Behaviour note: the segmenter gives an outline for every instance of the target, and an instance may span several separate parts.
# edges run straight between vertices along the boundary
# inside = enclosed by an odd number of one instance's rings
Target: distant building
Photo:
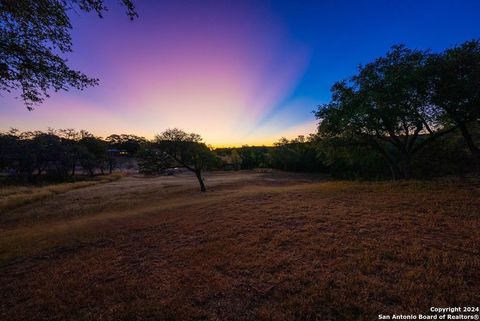
[[[129,155],[128,151],[124,150],[125,149],[109,148],[111,149],[107,149],[107,153],[112,156],[117,157],[124,157],[129,156]]]

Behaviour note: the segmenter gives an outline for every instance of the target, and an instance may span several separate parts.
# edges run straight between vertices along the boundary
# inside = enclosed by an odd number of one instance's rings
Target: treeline
[[[66,130],[50,130],[46,132],[20,132],[13,130],[0,134],[0,171],[31,182],[42,175],[59,178],[74,177],[80,169],[83,174],[91,175],[112,171],[123,158],[136,159],[140,173],[151,175],[167,173],[170,168],[182,167],[195,173],[201,188],[205,190],[202,173],[206,169],[238,170],[262,167],[293,171],[314,171],[328,173],[336,177],[360,179],[391,179],[426,178],[445,175],[460,175],[480,169],[480,41],[474,40],[438,53],[409,49],[404,46],[394,46],[386,55],[360,67],[356,76],[333,84],[331,102],[318,106],[315,115],[319,123],[318,132],[307,137],[300,136],[292,140],[283,138],[272,147],[245,146],[238,148],[213,149],[205,144],[199,135],[175,129],[168,129],[151,140],[133,135],[112,135],[103,139],[84,131]]]
[[[382,180],[396,178],[389,165],[379,152],[361,139],[352,136],[342,137],[324,137],[312,134],[307,137],[301,136],[291,140],[283,138],[272,147],[262,147],[246,146],[238,148],[222,149],[219,153],[224,161],[224,169],[250,169],[262,167],[290,171],[315,172],[328,174],[335,178],[352,179],[365,179]],[[414,156],[411,163],[411,178],[430,178],[451,175],[465,175],[475,170],[475,159],[468,148],[462,136],[458,131],[454,131],[436,140],[432,141]],[[480,130],[473,128],[469,129],[475,134],[475,140],[480,142]],[[421,141],[428,139],[428,135],[420,137]],[[396,153],[391,148],[388,153]]]
[[[118,164],[119,160],[122,156],[135,155],[146,140],[144,138],[132,135],[112,135],[104,139],[97,137],[86,131],[78,131],[71,129],[51,130],[45,131],[23,132],[13,129],[6,132],[0,133],[0,171],[8,176],[21,180],[32,182],[45,177],[60,180],[66,180],[77,175],[88,175],[92,176],[99,173],[111,172]]]
[[[171,169],[181,167],[191,170],[196,174],[199,181],[203,183],[202,170],[245,170],[259,168],[270,168],[288,171],[317,172],[329,174],[336,178],[357,179],[392,179],[392,172],[388,162],[373,148],[361,138],[352,136],[324,137],[318,134],[312,134],[307,137],[301,136],[290,140],[283,138],[272,146],[244,146],[236,148],[223,148],[213,149],[202,143],[200,137],[177,130],[168,130],[152,140],[133,135],[111,135],[104,139],[95,136],[85,131],[66,130],[20,132],[16,130],[0,133],[0,170],[5,176],[19,180],[34,182],[42,178],[58,180],[70,180],[79,175],[91,176],[110,172],[118,168],[126,169],[125,164],[129,164],[132,169],[146,175],[156,175],[169,174]],[[447,175],[462,175],[472,171],[475,167],[475,160],[459,131],[453,131],[427,145],[412,158],[411,175],[416,178],[429,178]],[[474,140],[479,142],[480,130],[471,126]],[[429,135],[421,135],[420,141],[429,140]],[[389,153],[396,152],[392,148]]]
[[[188,133],[178,129],[169,129],[156,136],[152,141],[135,135],[114,134],[103,139],[83,130],[79,131],[71,129],[25,132],[13,129],[6,132],[0,132],[0,178],[29,182],[37,182],[44,179],[57,180],[69,180],[79,176],[93,176],[99,174],[111,173],[116,168],[126,169],[125,164],[141,173],[148,175],[157,175],[169,173],[169,169],[180,167],[193,172],[198,180],[202,191],[206,190],[202,174],[204,169],[223,169],[222,162],[215,154],[212,149],[202,142],[202,138],[198,134]]]
[[[271,168],[289,171],[318,172],[323,172],[327,171],[319,155],[316,144],[316,135],[312,134],[307,137],[303,136],[298,136],[297,138],[290,140],[282,138],[271,147],[263,146],[244,146],[236,148],[224,148],[215,150],[216,154],[223,160],[223,169],[243,169],[266,168]]]

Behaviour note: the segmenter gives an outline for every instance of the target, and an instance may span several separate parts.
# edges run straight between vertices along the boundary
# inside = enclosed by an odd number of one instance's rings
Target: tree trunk
[[[200,186],[200,188],[201,192],[205,192],[206,190],[206,188],[203,177],[202,178],[201,171],[199,170],[194,172],[196,173],[195,174],[199,182]]]
[[[401,169],[396,163],[388,154],[386,150],[377,142],[374,140],[370,140],[366,142],[375,149],[385,160],[387,162],[390,169],[392,175],[392,179],[395,180],[399,177],[403,175]]]
[[[467,127],[466,123],[462,122],[458,124],[458,126],[465,140],[468,147],[475,158],[476,163],[477,167],[477,170],[480,169],[480,148],[478,148],[475,144],[471,135]]]

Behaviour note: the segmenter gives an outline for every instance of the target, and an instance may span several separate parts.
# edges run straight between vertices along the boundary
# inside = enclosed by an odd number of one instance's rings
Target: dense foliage
[[[233,170],[263,168],[271,168],[289,171],[318,172],[329,174],[335,177],[351,179],[384,179],[395,178],[395,174],[380,153],[360,137],[350,136],[326,137],[311,135],[307,138],[300,136],[291,140],[283,138],[272,147],[260,146],[245,146],[238,148],[212,149],[198,141],[166,141],[162,135],[151,141],[132,135],[112,135],[104,139],[96,137],[85,131],[63,130],[40,132],[22,132],[11,130],[0,134],[0,173],[16,180],[35,182],[43,178],[59,180],[70,180],[79,175],[94,175],[119,170],[134,170],[146,175],[162,175],[174,173],[176,168],[183,167],[189,169],[203,182],[202,170]],[[421,178],[429,178],[446,175],[462,175],[474,170],[475,161],[460,132],[455,131],[429,143],[413,157],[411,165],[412,177]],[[470,127],[477,142],[479,129]],[[395,153],[394,148],[386,144],[384,148],[390,153]],[[420,142],[429,138],[420,136]]]
[[[412,165],[417,154],[444,136],[454,132],[460,131],[478,166],[480,162],[480,151],[474,137],[475,131],[480,119],[480,41],[470,41],[438,54],[432,54],[426,51],[412,50],[402,46],[394,46],[387,54],[364,66],[360,66],[357,74],[349,79],[335,83],[332,88],[332,98],[329,103],[319,106],[316,115],[319,122],[319,135],[323,138],[334,138],[359,142],[357,146],[366,145],[384,159],[390,169],[393,178],[410,178],[414,175]],[[458,155],[461,151],[451,150]]]
[[[476,159],[477,165],[480,165],[480,147],[475,136],[475,131],[471,128],[479,125],[480,117],[480,40],[473,40],[449,49],[440,54],[431,55],[428,67],[432,90],[431,102],[439,112],[446,126],[457,127],[461,133],[469,149]]]
[[[122,157],[134,156],[146,139],[140,137],[123,135],[122,141],[108,139],[104,140],[85,131],[76,131],[71,129],[28,132],[21,132],[13,129],[7,132],[0,133],[0,172],[7,173],[18,179],[32,182],[44,176],[56,179],[65,179],[80,174],[94,175],[98,173],[110,172],[119,164]]]

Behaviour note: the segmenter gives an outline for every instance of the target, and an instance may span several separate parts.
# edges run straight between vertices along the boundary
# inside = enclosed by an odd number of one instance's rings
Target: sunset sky
[[[167,128],[176,127],[201,134],[206,142],[215,146],[232,146],[246,144],[271,144],[283,136],[288,137],[314,132],[316,124],[312,113],[316,105],[327,102],[330,96],[329,88],[334,82],[354,74],[357,66],[385,53],[392,44],[403,43],[410,47],[439,50],[473,38],[480,38],[480,1],[406,1],[394,0],[372,1],[346,1],[320,0],[316,1],[210,0],[136,0],[139,18],[130,22],[116,1],[111,1],[109,13],[102,20],[91,14],[72,12],[74,52],[68,56],[69,64],[92,77],[100,78],[100,85],[86,90],[52,94],[51,98],[30,113],[13,95],[2,94],[0,98],[0,129],[17,128],[23,130],[58,128],[84,129],[103,137],[113,133],[132,133],[150,138]]]

